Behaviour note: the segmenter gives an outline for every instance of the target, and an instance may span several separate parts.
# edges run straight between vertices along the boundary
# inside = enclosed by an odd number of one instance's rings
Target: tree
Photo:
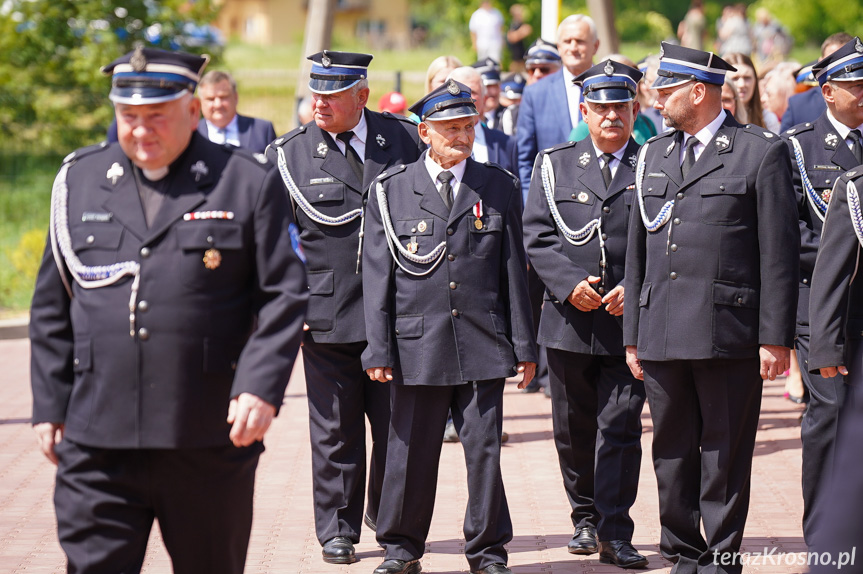
[[[107,98],[110,81],[100,73],[100,67],[132,49],[136,43],[169,49],[173,47],[199,53],[209,48],[200,36],[198,27],[213,20],[217,10],[214,0],[6,0],[0,3],[0,136],[18,141],[38,143],[51,149],[69,149],[97,141],[103,137],[112,115]]]

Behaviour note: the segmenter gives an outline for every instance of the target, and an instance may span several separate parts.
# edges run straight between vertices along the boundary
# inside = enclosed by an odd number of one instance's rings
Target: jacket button
[[[208,244],[212,245],[214,242],[214,240],[212,236],[207,236],[206,241]]]
[[[453,317],[457,317],[459,316],[459,312],[457,309],[453,309],[451,312],[451,313]]]
[[[740,297],[737,299],[737,303],[742,305],[744,301],[742,297]]]
[[[139,301],[137,306],[139,311],[144,312],[148,311],[149,307],[148,303],[146,300]]]
[[[80,362],[79,358],[75,358],[73,361],[74,365],[77,366],[81,363]]]
[[[411,228],[411,233],[416,233],[416,228],[414,227]]]
[[[809,279],[805,278],[802,280],[803,284],[808,284],[808,280]]]
[[[149,339],[149,333],[147,329],[145,328],[140,328],[138,332],[138,335],[140,340],[145,341]]]
[[[455,231],[451,228],[447,228],[447,232],[446,230],[447,235],[452,236],[454,232]]]
[[[147,258],[149,257],[151,252],[149,248],[148,247],[144,247],[140,250],[140,254],[142,258]]]
[[[457,286],[456,282],[451,282],[449,283],[449,287],[451,290],[455,290],[457,287]]]
[[[610,213],[610,208],[608,206],[604,206],[602,210],[605,214]]]
[[[571,194],[571,198],[574,199],[576,199],[576,194],[572,193],[574,194]]]
[[[678,248],[679,247],[675,244],[672,244],[670,247],[670,248],[672,252],[676,252]]]
[[[606,233],[602,233],[601,237],[603,241],[607,240],[607,235]]]
[[[400,334],[400,330],[399,329],[395,329],[395,334],[398,335]]]
[[[368,200],[369,199],[365,198],[363,200],[363,206],[366,206],[368,202]]]
[[[598,289],[598,293],[602,295],[603,294],[605,294],[605,290],[604,287],[599,287]]]
[[[93,244],[95,242],[95,238],[93,235],[89,235],[86,239],[86,242],[89,246],[89,244]]]
[[[831,182],[830,178],[829,180],[828,178],[826,181],[826,184],[830,184]]]
[[[720,185],[719,188],[721,191],[725,191],[726,187],[724,185]]]
[[[673,222],[675,225],[679,225],[681,222],[682,221],[678,218],[674,218]]]
[[[319,198],[324,198],[324,194],[322,192],[320,195],[319,193]]]
[[[453,254],[448,254],[447,258],[448,258],[449,261],[454,261],[456,258],[457,257]]]
[[[676,272],[671,272],[670,274],[670,278],[673,280],[675,280],[678,276]]]
[[[676,198],[679,200],[682,200],[684,198],[684,194],[681,192],[680,192],[676,194]]]

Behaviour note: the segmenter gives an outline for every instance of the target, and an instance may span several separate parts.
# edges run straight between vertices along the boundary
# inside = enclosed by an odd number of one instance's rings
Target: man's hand
[[[37,435],[37,440],[41,450],[51,463],[57,466],[58,460],[55,451],[55,446],[63,439],[64,429],[64,425],[59,423],[42,422],[33,425],[33,429]]]
[[[760,364],[760,374],[762,379],[774,380],[790,367],[790,348],[773,345],[762,345],[759,350]]]
[[[601,281],[601,277],[590,276],[586,279],[581,281],[573,290],[567,298],[570,303],[580,311],[585,312],[592,311],[599,308],[603,301],[599,294],[593,289],[592,285]]]
[[[377,367],[373,368],[370,368],[365,371],[371,380],[380,382],[385,383],[393,380],[392,369],[391,367]]]
[[[249,446],[256,441],[262,440],[270,425],[275,415],[276,408],[262,399],[250,393],[243,393],[230,401],[227,422],[233,425],[229,435],[234,446],[241,447]]]
[[[519,373],[523,373],[522,381],[518,385],[518,389],[524,389],[531,381],[534,378],[536,370],[536,363],[530,362],[521,362],[517,364],[516,371]]]
[[[633,376],[637,379],[643,381],[644,379],[643,369],[640,361],[637,356],[637,346],[626,346],[626,364],[630,369]]]
[[[840,366],[836,367],[828,367],[820,369],[820,373],[823,378],[831,378],[836,376],[839,374],[846,376],[848,375],[848,369],[844,366]]]
[[[622,316],[624,312],[624,289],[623,285],[618,285],[602,298],[602,303],[606,305],[606,309],[612,316]]]

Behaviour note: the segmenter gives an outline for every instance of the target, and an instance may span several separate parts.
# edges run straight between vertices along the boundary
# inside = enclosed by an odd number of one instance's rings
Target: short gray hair
[[[237,84],[231,74],[225,71],[217,70],[212,70],[203,75],[198,85],[200,86],[214,85],[226,80],[230,85],[233,92],[237,94]]]
[[[594,40],[598,39],[596,24],[592,18],[583,14],[574,14],[566,17],[559,25],[557,31],[556,41],[559,41],[563,28],[566,26],[582,22],[587,24]]]
[[[458,81],[457,76],[464,77],[469,76],[479,81],[478,82],[480,87],[480,97],[485,99],[486,91],[486,87],[482,80],[482,75],[477,69],[470,66],[460,66],[449,73],[448,78]]]

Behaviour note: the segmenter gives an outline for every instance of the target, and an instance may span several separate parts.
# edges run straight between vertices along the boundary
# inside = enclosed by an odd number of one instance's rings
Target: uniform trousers
[[[176,574],[239,574],[243,572],[251,529],[255,472],[263,445],[259,442],[247,448],[225,447],[178,449],[107,449],[87,447],[65,439],[57,445],[58,463],[54,498],[60,544],[67,556],[69,574],[127,574],[141,572],[153,519],[158,519],[160,531]]]
[[[664,557],[674,563],[671,574],[722,573],[738,573],[742,571],[741,561],[732,559],[740,549],[750,499],[751,467],[760,408],[763,383],[759,373],[759,358],[727,359],[643,361],[644,381],[654,427],[652,450],[658,489],[661,531],[660,550]],[[721,564],[724,555],[730,565]],[[706,538],[701,534],[702,522]]]
[[[546,289],[544,284],[540,278],[532,265],[528,265],[527,274],[528,295],[529,295],[534,325],[534,335],[536,339],[538,334],[542,307]],[[546,347],[541,344],[537,346],[537,364],[535,376],[535,383],[543,388],[547,387],[549,383],[549,376],[546,352]]]
[[[829,483],[833,468],[834,450],[839,427],[840,411],[845,400],[846,386],[844,377],[840,375],[826,379],[817,374],[808,373],[809,341],[808,327],[805,332],[798,332],[795,344],[803,380],[810,393],[810,399],[801,423],[802,455],[802,480],[804,507],[803,520],[804,539],[810,546],[815,519],[821,505],[818,496],[823,484]]]
[[[849,370],[847,392],[845,397],[835,450],[835,465],[829,477],[825,476],[819,489],[819,511],[812,529],[812,541],[809,552],[819,553],[819,562],[811,564],[810,573],[817,574],[836,572],[858,574],[863,572],[863,494],[863,465],[861,461],[860,441],[863,436],[863,342],[855,340],[845,343],[851,345],[852,357],[850,364],[845,365]]]
[[[635,526],[628,512],[636,499],[641,461],[641,414],[645,399],[644,383],[633,377],[623,357],[591,355],[547,348],[548,357],[554,437],[565,488],[572,510],[571,516],[574,527],[594,526],[601,541],[622,540],[631,541]]]
[[[423,556],[434,507],[443,433],[449,408],[464,451],[467,471],[468,501],[464,522],[465,554],[472,572],[496,563],[506,564],[508,555],[504,547],[512,538],[512,527],[500,469],[500,459],[504,379],[494,379],[447,386],[392,385],[392,412],[384,487],[386,495],[382,500],[378,517],[377,542],[386,549],[386,559],[415,560]]]
[[[373,522],[377,520],[384,473],[390,408],[390,395],[388,386],[370,380],[362,367],[361,358],[366,342],[339,344],[315,343],[307,332],[302,349],[307,390],[312,458],[313,499],[316,533],[321,544],[337,536],[346,537],[358,543],[363,519],[363,505],[366,494],[366,416],[371,428],[372,441],[368,477],[368,500],[365,512]]]

